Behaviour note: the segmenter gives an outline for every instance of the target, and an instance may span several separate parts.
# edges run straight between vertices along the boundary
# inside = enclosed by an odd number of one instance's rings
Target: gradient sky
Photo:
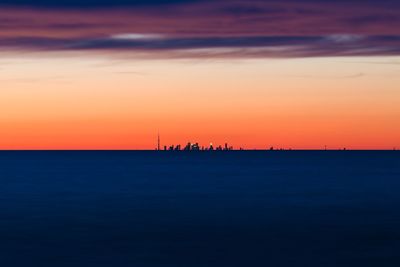
[[[257,0],[171,1],[92,0],[86,1],[14,0],[0,1],[0,149],[154,149],[158,130],[165,145],[198,141],[204,145],[229,143],[236,147],[253,148],[281,147],[288,148],[318,148],[381,149],[400,148],[400,3],[394,0],[371,1],[367,0],[328,1],[324,0],[300,0],[261,1]]]

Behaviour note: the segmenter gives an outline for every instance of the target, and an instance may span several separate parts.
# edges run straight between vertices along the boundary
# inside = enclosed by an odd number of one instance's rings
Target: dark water
[[[199,153],[129,152],[0,152],[0,266],[52,267],[65,266],[136,266],[207,266],[211,267],[254,266],[400,266],[400,152],[382,152],[329,151],[311,152],[289,151],[285,152],[244,152]]]

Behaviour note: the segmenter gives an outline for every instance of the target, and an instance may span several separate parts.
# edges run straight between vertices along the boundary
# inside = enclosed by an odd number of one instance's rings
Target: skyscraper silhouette
[[[157,145],[157,150],[160,151],[160,135],[158,132]]]

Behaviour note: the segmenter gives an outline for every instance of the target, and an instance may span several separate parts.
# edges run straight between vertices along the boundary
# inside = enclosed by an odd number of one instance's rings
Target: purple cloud
[[[67,8],[55,7],[31,7],[25,8],[14,6],[0,9],[0,49],[8,50],[61,51],[78,51],[111,53],[116,50],[151,56],[205,57],[211,56],[258,57],[291,57],[373,55],[400,55],[400,5],[394,1],[362,1],[356,0],[342,1],[302,0],[267,1],[251,0],[241,1],[229,0],[220,1],[187,1],[166,5],[129,5],[125,8],[117,7],[104,8],[100,5],[82,8],[75,6]]]

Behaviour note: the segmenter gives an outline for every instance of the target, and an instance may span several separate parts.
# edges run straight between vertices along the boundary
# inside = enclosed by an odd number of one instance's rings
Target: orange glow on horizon
[[[154,149],[157,144],[157,131],[161,132],[161,145],[182,144],[189,142],[198,142],[202,145],[222,145],[227,142],[235,147],[266,149],[270,146],[297,149],[323,149],[325,145],[332,149],[392,149],[400,146],[400,93],[398,89],[400,82],[395,65],[368,64],[372,61],[385,61],[389,58],[334,58],[263,60],[232,60],[210,61],[179,60],[105,61],[90,59],[78,59],[73,58],[9,59],[7,67],[0,75],[3,85],[0,94],[0,149]],[[389,60],[399,60],[393,56]]]

